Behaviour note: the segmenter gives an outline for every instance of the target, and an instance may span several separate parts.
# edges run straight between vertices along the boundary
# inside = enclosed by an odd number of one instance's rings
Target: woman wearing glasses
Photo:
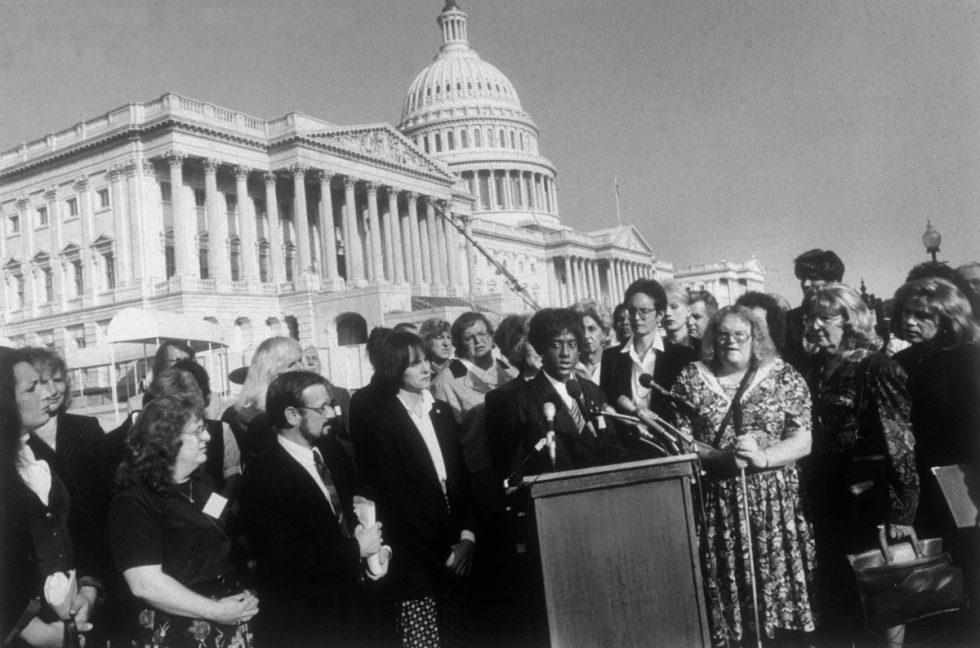
[[[697,450],[708,478],[700,485],[704,506],[701,544],[705,583],[711,615],[713,640],[718,643],[758,636],[769,638],[779,635],[814,631],[813,592],[815,550],[811,525],[800,495],[800,476],[795,462],[809,453],[811,437],[810,395],[802,376],[778,357],[763,322],[747,308],[736,306],[723,308],[712,316],[703,339],[700,361],[684,367],[672,391],[693,406],[693,411],[680,418],[679,426],[702,444]],[[760,630],[755,627],[751,582],[756,579]],[[753,572],[748,571],[750,540],[753,560]]]
[[[219,520],[226,501],[214,494],[209,480],[202,477],[209,437],[203,422],[203,403],[198,399],[166,396],[152,400],[143,410],[126,441],[126,453],[117,475],[118,492],[111,504],[106,534],[117,570],[121,572],[137,604],[131,613],[131,646],[187,646],[217,648],[248,645],[252,636],[247,623],[258,611],[258,599],[238,585],[231,557],[232,544]]]
[[[893,360],[877,350],[883,347],[874,329],[874,317],[856,291],[845,285],[833,282],[808,293],[804,301],[805,338],[817,349],[807,376],[814,402],[813,453],[804,466],[808,497],[811,501],[820,570],[817,591],[828,593],[822,597],[822,625],[828,632],[839,631],[838,641],[864,633],[860,604],[846,555],[877,547],[877,525],[886,524],[892,540],[908,536],[916,514],[919,490],[905,371]],[[889,637],[901,641],[897,629]]]

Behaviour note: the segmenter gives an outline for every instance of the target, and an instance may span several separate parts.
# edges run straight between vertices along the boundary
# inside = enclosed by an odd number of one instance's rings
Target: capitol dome
[[[442,31],[442,44],[433,62],[416,76],[406,95],[398,128],[422,150],[446,163],[469,187],[471,193],[477,198],[474,211],[494,214],[493,219],[517,224],[532,221],[539,226],[557,227],[557,197],[554,184],[555,168],[538,152],[538,128],[523,107],[514,85],[498,68],[482,59],[469,43],[467,33],[467,17],[454,0],[448,1],[436,20]]]

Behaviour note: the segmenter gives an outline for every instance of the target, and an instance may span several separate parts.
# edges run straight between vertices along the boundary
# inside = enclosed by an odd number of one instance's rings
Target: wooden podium
[[[539,549],[551,646],[565,648],[676,646],[710,646],[710,637],[700,568],[691,491],[694,454],[541,475],[528,479]]]

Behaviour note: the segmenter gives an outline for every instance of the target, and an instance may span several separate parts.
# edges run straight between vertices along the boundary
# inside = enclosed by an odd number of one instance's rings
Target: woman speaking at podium
[[[811,403],[807,387],[801,376],[778,357],[764,325],[748,308],[736,306],[719,310],[711,319],[702,342],[701,361],[690,364],[679,375],[672,391],[693,406],[694,416],[679,418],[679,427],[700,442],[698,453],[707,475],[701,485],[703,512],[701,545],[703,570],[714,642],[742,641],[747,636],[774,638],[777,632],[809,632],[814,630],[813,601],[814,545],[810,520],[800,500],[799,474],[795,462],[809,453],[811,437]]]

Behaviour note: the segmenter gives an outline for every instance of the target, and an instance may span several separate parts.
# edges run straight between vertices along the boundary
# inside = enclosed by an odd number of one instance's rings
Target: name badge
[[[218,519],[224,510],[228,502],[228,499],[216,493],[212,493],[206,504],[202,509],[203,513],[215,519]]]

